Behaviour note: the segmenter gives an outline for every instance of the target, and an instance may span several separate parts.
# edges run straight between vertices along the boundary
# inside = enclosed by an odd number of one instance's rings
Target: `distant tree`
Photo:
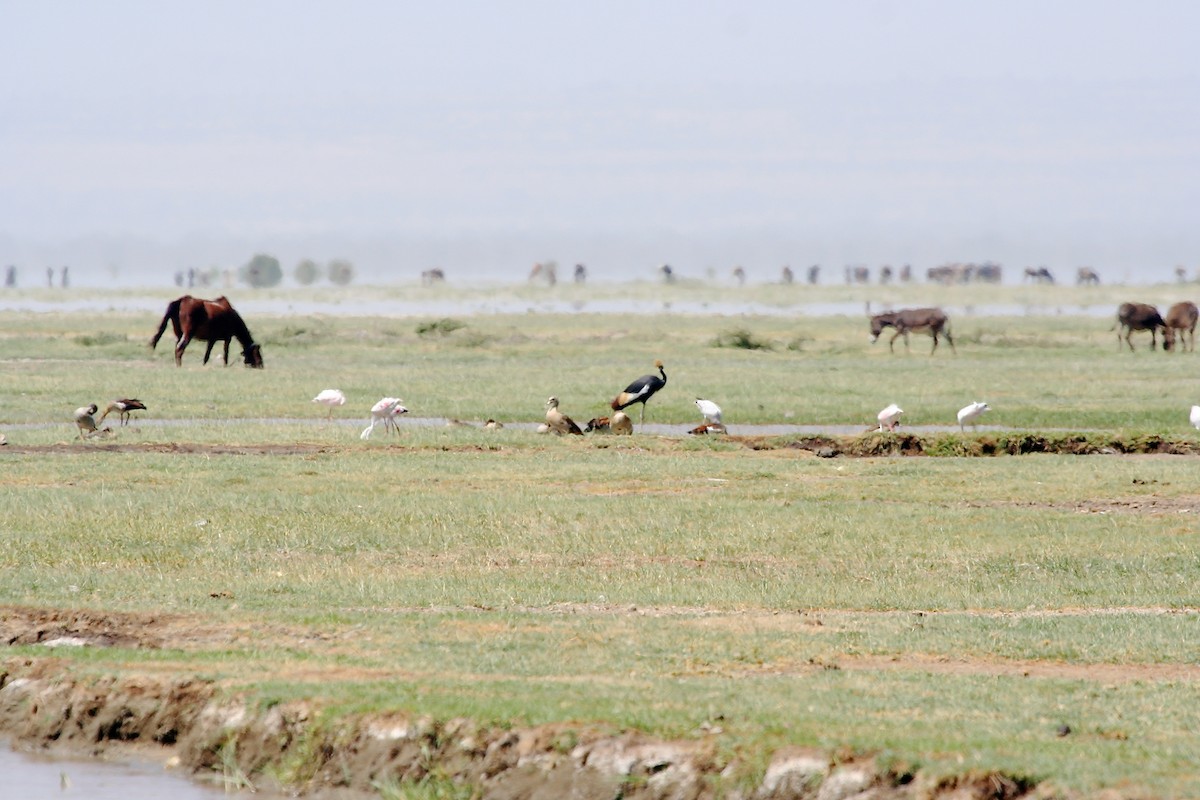
[[[239,270],[239,280],[256,288],[268,288],[276,286],[282,281],[283,273],[279,260],[272,256],[264,254],[257,254]]]
[[[309,286],[321,279],[324,272],[321,266],[311,259],[304,259],[297,264],[295,268],[294,275],[296,282],[304,286]]]
[[[354,267],[349,261],[342,259],[335,259],[329,263],[328,272],[330,281],[336,285],[343,286],[350,284],[354,278]]]

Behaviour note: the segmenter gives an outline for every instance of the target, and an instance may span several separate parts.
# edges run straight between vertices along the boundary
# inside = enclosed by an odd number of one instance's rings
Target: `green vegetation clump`
[[[774,350],[774,345],[771,341],[759,337],[747,329],[735,329],[719,333],[712,343],[712,347],[723,348],[731,348],[753,350]]]
[[[82,334],[74,337],[74,342],[82,346],[89,347],[105,346],[117,343],[123,343],[128,340],[125,335],[113,332],[101,332],[93,334]]]
[[[424,337],[429,336],[447,336],[454,332],[463,328],[467,327],[466,323],[453,318],[441,318],[441,319],[419,323],[416,328],[416,333],[420,336]]]

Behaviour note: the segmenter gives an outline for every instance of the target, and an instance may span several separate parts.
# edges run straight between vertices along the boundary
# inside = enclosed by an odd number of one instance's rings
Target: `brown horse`
[[[156,333],[150,341],[151,349],[155,348],[170,321],[177,340],[174,353],[176,365],[181,366],[182,353],[193,339],[208,341],[203,363],[207,364],[213,348],[217,341],[224,341],[224,359],[228,367],[230,340],[236,337],[242,346],[245,366],[263,369],[263,360],[260,346],[255,343],[243,320],[223,295],[215,300],[206,300],[186,295],[170,303]]]

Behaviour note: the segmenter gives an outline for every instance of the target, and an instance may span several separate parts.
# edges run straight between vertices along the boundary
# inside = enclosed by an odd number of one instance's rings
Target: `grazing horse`
[[[899,336],[903,336],[908,350],[910,332],[925,332],[930,334],[933,340],[931,355],[936,351],[940,335],[944,335],[954,352],[956,351],[949,329],[949,321],[947,316],[940,308],[918,308],[883,313],[870,317],[872,344],[877,340],[885,327],[892,327],[896,330],[889,343],[889,349],[894,353],[894,342]]]
[[[1200,311],[1195,304],[1189,301],[1183,301],[1173,305],[1169,308],[1165,318],[1164,339],[1163,348],[1168,351],[1174,349],[1177,335],[1180,342],[1179,351],[1194,351],[1195,328],[1200,317]]]
[[[236,337],[242,346],[245,366],[263,369],[263,360],[260,346],[254,341],[243,320],[223,295],[215,300],[206,300],[186,295],[170,302],[156,333],[150,341],[150,347],[154,349],[170,321],[177,339],[174,353],[176,365],[181,366],[182,353],[193,339],[200,339],[208,342],[203,361],[206,365],[217,341],[224,341],[224,357],[227,367],[231,339]]]
[[[1147,330],[1151,332],[1152,338],[1151,350],[1157,348],[1157,332],[1159,328],[1164,328],[1164,341],[1166,337],[1166,324],[1157,309],[1152,305],[1140,303],[1133,303],[1125,302],[1118,307],[1117,322],[1110,330],[1120,327],[1118,334],[1118,349],[1123,338],[1131,351],[1135,349],[1130,338],[1133,331]]]

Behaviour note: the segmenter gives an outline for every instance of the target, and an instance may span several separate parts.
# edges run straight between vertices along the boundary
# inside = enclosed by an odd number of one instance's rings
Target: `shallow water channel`
[[[12,750],[7,744],[0,744],[0,797],[16,800],[145,800],[214,800],[231,797],[215,786],[204,786],[177,772],[165,771],[162,765],[152,762],[113,762],[67,759],[24,753]]]

